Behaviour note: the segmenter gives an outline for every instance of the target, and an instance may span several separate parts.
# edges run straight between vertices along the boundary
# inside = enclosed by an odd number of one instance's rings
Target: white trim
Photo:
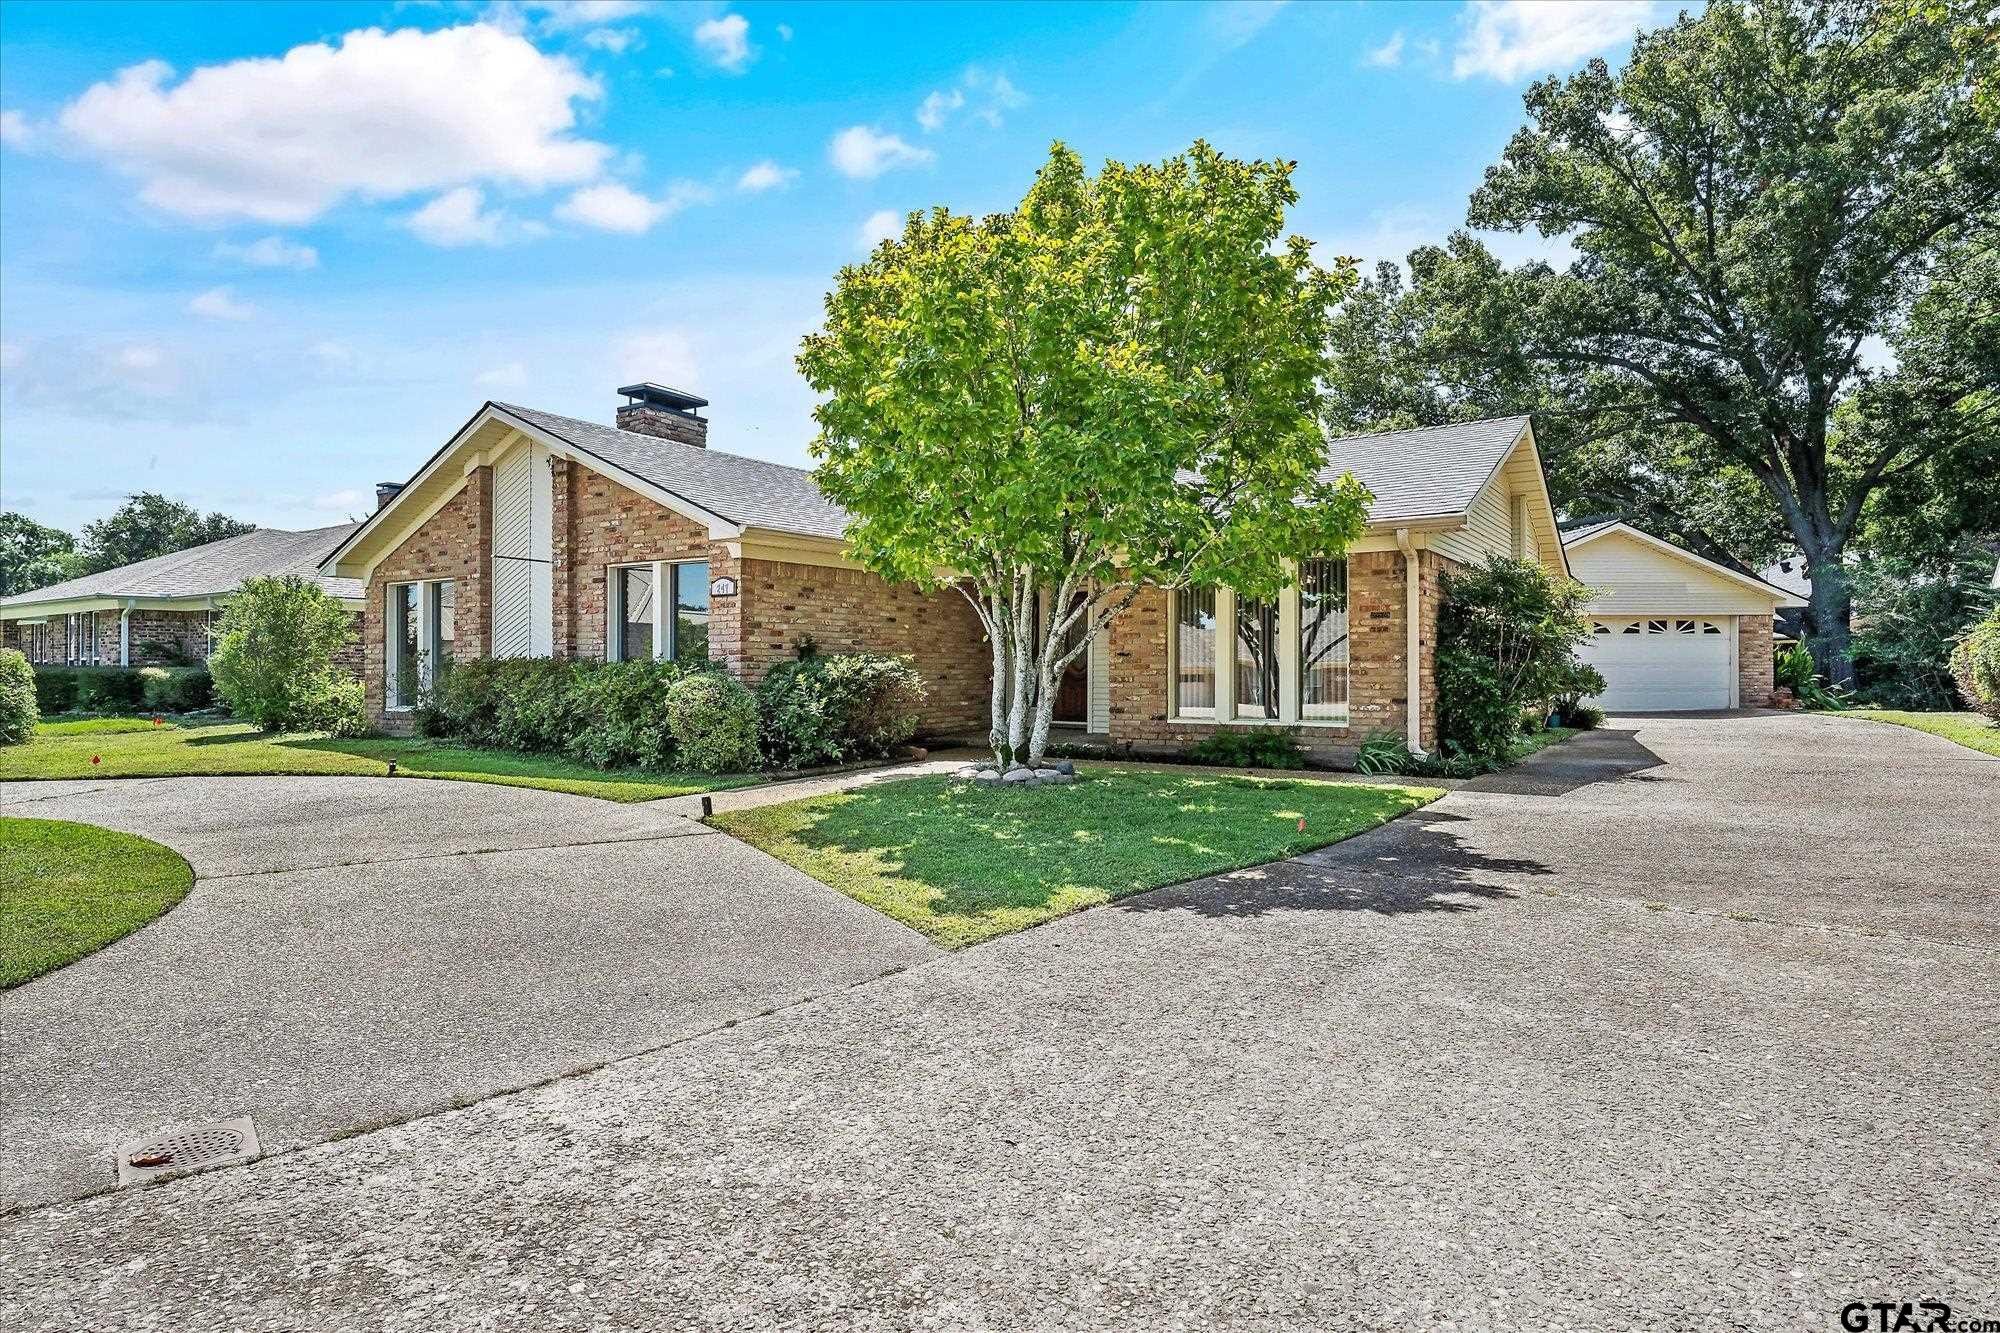
[[[1347,656],[1345,661],[1346,713],[1341,718],[1303,718],[1300,697],[1302,658],[1300,638],[1302,607],[1297,561],[1284,562],[1294,580],[1277,595],[1278,716],[1259,716],[1237,713],[1235,674],[1237,598],[1232,589],[1215,589],[1215,641],[1216,705],[1210,709],[1185,709],[1178,705],[1179,662],[1178,601],[1187,589],[1169,589],[1167,625],[1167,704],[1164,721],[1192,725],[1297,727],[1318,730],[1348,730],[1352,728],[1352,625],[1350,601]],[[1344,594],[1348,593],[1349,564],[1346,555],[1340,557]]]
[[[1412,543],[1407,529],[1398,529],[1396,539],[1403,556],[1405,600],[1407,678],[1406,683],[1406,746],[1412,754],[1421,757],[1425,754],[1421,740],[1422,730],[1420,600],[1421,565],[1417,549]]]
[[[1563,543],[1565,550],[1585,545],[1615,531],[1633,538],[1667,555],[1677,558],[1767,596],[1778,594],[1773,600],[1775,606],[1805,606],[1797,596],[1755,577],[1743,574],[1663,539],[1658,538],[1622,521],[1617,521],[1601,525]]]

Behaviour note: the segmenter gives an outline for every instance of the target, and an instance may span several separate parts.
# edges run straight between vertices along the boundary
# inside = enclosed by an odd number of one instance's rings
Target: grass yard
[[[66,821],[0,817],[0,989],[16,986],[97,950],[148,923],[179,902],[191,888],[194,874],[185,860],[170,849],[129,834]]]
[[[1583,729],[1564,727],[1549,727],[1537,732],[1524,735],[1518,738],[1509,763],[1516,763],[1541,750],[1570,739],[1582,733]]]
[[[403,776],[471,781],[540,788],[630,803],[762,782],[759,776],[599,769],[557,757],[476,748],[446,742],[396,738],[340,739],[269,734],[239,722],[155,726],[151,719],[101,718],[43,723],[26,745],[0,749],[0,779],[114,778],[146,776],[307,774],[385,776],[392,760]]]
[[[1372,828],[1440,797],[1436,789],[1089,766],[1072,786],[1036,789],[990,788],[946,777],[926,777],[715,815],[714,825],[950,948],[962,947],[1144,890],[1292,856]]]
[[[1829,715],[1850,717],[1908,727],[1942,737],[1974,750],[2000,757],[2000,725],[1980,714],[1972,712],[1916,712],[1859,708]]]

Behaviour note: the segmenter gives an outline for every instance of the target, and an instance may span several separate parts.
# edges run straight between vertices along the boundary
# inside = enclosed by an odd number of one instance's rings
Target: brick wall
[[[206,661],[209,648],[207,611],[176,611],[134,610],[130,617],[131,661],[133,665],[170,665],[176,658],[197,663]],[[114,618],[112,645],[115,655],[116,631]]]
[[[928,736],[986,730],[989,718],[990,649],[977,616],[959,593],[949,590],[927,594],[910,585],[895,585],[865,571],[750,559],[742,564],[738,611],[743,627],[740,662],[732,669],[753,684],[771,664],[794,657],[799,640],[809,635],[823,653],[864,651],[911,656],[929,694],[919,728]]]
[[[487,643],[491,592],[487,576],[491,523],[491,468],[482,466],[469,473],[465,487],[374,568],[367,586],[367,603],[360,620],[360,639],[353,651],[361,665],[369,716],[386,730],[408,730],[408,715],[384,713],[387,587],[393,583],[450,579],[454,581],[454,658],[471,658],[483,655]]]
[[[1324,762],[1348,763],[1363,740],[1378,731],[1404,735],[1408,692],[1406,614],[1402,556],[1396,552],[1363,552],[1349,557],[1350,721],[1345,727],[1303,726],[1293,729],[1302,747]],[[1145,753],[1182,749],[1222,729],[1269,727],[1270,723],[1220,724],[1170,720],[1168,662],[1169,594],[1149,588],[1113,623],[1107,648],[1111,674],[1109,738]],[[1420,628],[1424,650],[1421,670],[1422,740],[1427,749],[1436,744],[1436,689],[1431,647],[1435,643],[1440,575],[1457,563],[1427,551],[1420,553]]]
[[[603,661],[606,655],[609,566],[650,561],[709,560],[711,579],[727,571],[720,566],[732,564],[724,547],[710,542],[706,525],[680,514],[597,473],[559,459],[554,463],[552,532],[553,540],[554,651],[556,655]],[[723,600],[711,610],[711,654],[738,670],[736,609]]]
[[[1768,706],[1774,687],[1774,650],[1771,618],[1767,615],[1742,615],[1737,617],[1737,645],[1739,669],[1739,706],[1747,708]]]

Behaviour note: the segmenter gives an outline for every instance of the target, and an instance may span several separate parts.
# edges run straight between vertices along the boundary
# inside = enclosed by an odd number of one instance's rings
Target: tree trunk
[[[1810,648],[1817,668],[1830,685],[1852,687],[1855,678],[1851,657],[1852,592],[1848,573],[1838,547],[1828,552],[1808,553],[1811,590],[1806,616]]]

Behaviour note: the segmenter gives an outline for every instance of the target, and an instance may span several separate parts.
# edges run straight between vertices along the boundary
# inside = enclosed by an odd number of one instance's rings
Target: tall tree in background
[[[48,586],[72,577],[78,568],[75,539],[67,532],[40,524],[19,513],[0,513],[0,596],[10,596]]]
[[[152,492],[133,494],[109,517],[86,525],[83,531],[82,573],[94,573],[245,533],[256,527],[217,512],[204,515],[197,509]]]
[[[1989,424],[1976,358],[1934,357],[1922,374],[1870,371],[1868,361],[1912,326],[1936,285],[1981,281],[2000,220],[2000,108],[1991,94],[2000,25],[1982,2],[1880,3],[1876,0],[1718,0],[1701,15],[1639,37],[1621,73],[1595,62],[1572,78],[1539,82],[1525,96],[1529,118],[1470,202],[1471,226],[1569,237],[1578,257],[1561,273],[1539,263],[1509,271],[1466,234],[1412,256],[1413,288],[1397,318],[1419,333],[1447,386],[1446,411],[1482,400],[1561,406],[1552,439],[1569,499],[1627,489],[1636,508],[1757,488],[1814,577],[1809,622],[1821,668],[1835,681],[1851,680],[1847,553],[1879,492],[1965,465]],[[1844,434],[1836,415],[1847,400],[1901,379],[1910,403],[1953,404],[1963,430],[1908,430],[1887,401]],[[1990,294],[1973,293],[1966,309],[1991,311]]]
[[[1296,202],[1289,163],[1234,161],[1201,144],[1159,165],[1108,164],[1093,178],[1073,152],[1057,144],[1018,210],[976,219],[934,209],[838,278],[822,331],[807,337],[798,364],[823,400],[814,445],[820,488],[854,515],[847,536],[858,561],[891,579],[958,588],[979,616],[993,647],[992,745],[1002,760],[1041,759],[1061,676],[1144,585],[1218,584],[1270,598],[1287,582],[1286,558],[1341,554],[1365,524],[1366,495],[1352,478],[1321,479],[1326,453],[1317,422],[1330,308],[1353,274],[1317,266],[1304,239],[1284,235],[1285,211]]]

